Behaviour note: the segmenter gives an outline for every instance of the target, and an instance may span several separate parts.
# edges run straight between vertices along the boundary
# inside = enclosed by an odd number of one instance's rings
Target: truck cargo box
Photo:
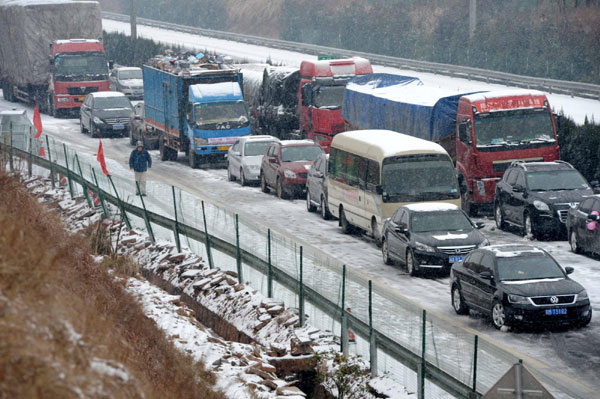
[[[47,82],[50,70],[49,55],[49,46],[54,40],[82,39],[102,39],[101,13],[99,4],[95,1],[43,0],[30,1],[18,0],[0,0],[0,78],[8,78],[12,83],[23,86],[30,84],[38,85]]]

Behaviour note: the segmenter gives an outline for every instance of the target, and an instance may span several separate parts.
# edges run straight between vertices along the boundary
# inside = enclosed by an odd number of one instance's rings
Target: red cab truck
[[[37,99],[40,110],[54,115],[60,112],[77,113],[87,93],[109,90],[108,71],[108,64],[102,43],[98,39],[102,38],[101,14],[99,4],[93,1],[38,0],[34,2],[17,1],[0,3],[0,83],[5,99],[9,101],[21,101],[30,103]]]
[[[554,161],[560,157],[554,117],[546,96],[540,91],[516,89],[470,93],[454,92],[424,85],[418,78],[385,74],[375,74],[353,79],[347,86],[342,109],[342,115],[346,121],[349,129],[387,129],[438,142],[450,155],[454,161],[461,186],[463,208],[474,215],[479,209],[492,210],[496,183],[501,177],[513,160],[536,161]]]

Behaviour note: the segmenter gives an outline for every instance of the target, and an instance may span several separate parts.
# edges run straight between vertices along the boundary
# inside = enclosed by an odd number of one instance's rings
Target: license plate
[[[116,125],[113,125],[113,129],[116,130],[122,130],[126,127],[124,125],[120,124]]]
[[[218,146],[218,150],[221,151],[228,151],[230,147],[231,146],[227,145],[225,146]]]
[[[465,258],[462,256],[450,256],[449,259],[450,263],[453,263],[462,261]]]
[[[137,95],[140,94],[144,93],[141,91],[134,91],[133,93]]]
[[[546,309],[545,312],[546,315],[566,315],[567,313],[567,309],[565,308],[560,308],[556,309]]]

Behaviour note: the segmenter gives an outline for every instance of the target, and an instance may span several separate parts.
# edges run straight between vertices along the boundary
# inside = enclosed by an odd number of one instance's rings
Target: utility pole
[[[470,0],[469,9],[469,38],[472,39],[474,38],[476,26],[476,0]]]

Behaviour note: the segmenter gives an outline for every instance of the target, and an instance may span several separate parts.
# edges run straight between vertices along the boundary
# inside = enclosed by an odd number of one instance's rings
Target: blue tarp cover
[[[414,77],[379,73],[354,77],[348,84],[345,91],[342,109],[342,117],[352,125],[361,129],[386,129],[433,141],[438,141],[442,138],[454,132],[459,98],[470,93],[462,93],[425,86],[418,78]]]

